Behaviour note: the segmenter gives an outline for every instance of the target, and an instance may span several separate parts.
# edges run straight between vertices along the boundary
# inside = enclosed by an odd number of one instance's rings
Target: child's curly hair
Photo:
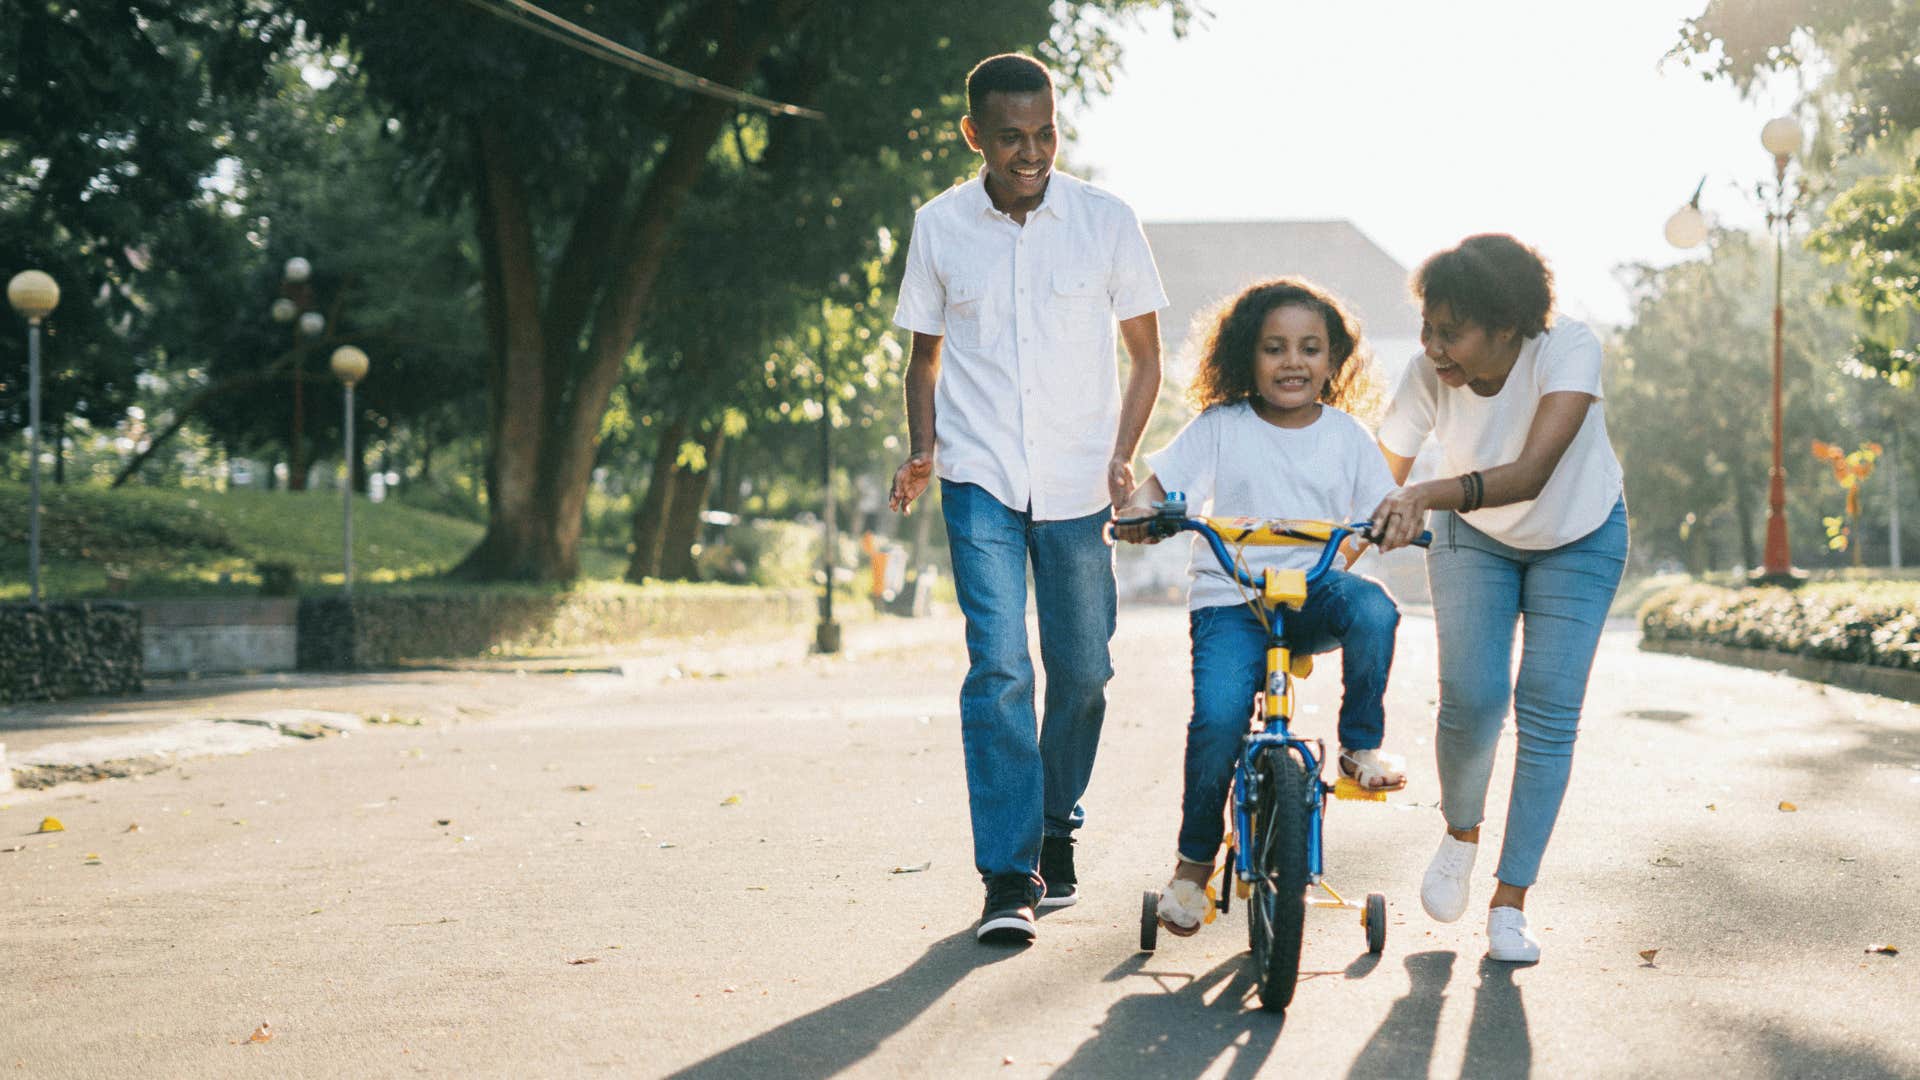
[[[1294,304],[1319,313],[1327,325],[1330,373],[1319,400],[1353,414],[1360,412],[1371,395],[1370,356],[1363,342],[1360,323],[1333,295],[1304,279],[1283,278],[1255,284],[1204,317],[1210,323],[1186,397],[1196,411],[1249,400],[1256,395],[1253,374],[1257,346],[1267,315],[1277,308]]]

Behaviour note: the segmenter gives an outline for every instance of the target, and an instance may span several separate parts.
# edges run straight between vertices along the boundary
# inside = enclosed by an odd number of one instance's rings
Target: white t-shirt
[[[979,175],[927,202],[916,212],[894,322],[906,330],[945,338],[935,400],[936,462],[942,479],[980,485],[1004,505],[1042,520],[1072,519],[1104,509],[1109,503],[1107,475],[1119,419],[1121,395],[1117,377],[1116,322],[1158,310],[1168,303],[1138,217],[1119,197],[1057,170],[1023,226],[994,207]]]
[[[1419,354],[1407,365],[1378,432],[1381,444],[1398,456],[1414,457],[1430,432],[1442,451],[1441,475],[1452,476],[1512,463],[1519,457],[1542,396],[1551,392],[1574,391],[1594,396],[1582,425],[1539,495],[1534,500],[1477,510],[1463,517],[1473,527],[1514,548],[1545,551],[1578,540],[1604,523],[1623,493],[1622,472],[1605,429],[1601,385],[1602,351],[1598,338],[1584,323],[1558,318],[1547,332],[1526,340],[1506,381],[1497,395],[1485,398],[1466,387],[1452,388],[1441,385],[1431,362]]]
[[[1369,515],[1395,486],[1372,436],[1349,414],[1327,405],[1313,424],[1299,429],[1280,428],[1260,418],[1248,402],[1212,407],[1188,423],[1169,444],[1146,459],[1164,489],[1186,493],[1190,515],[1292,518],[1349,522]],[[1246,590],[1222,569],[1204,539],[1192,536],[1190,606],[1192,610],[1244,602]],[[1322,551],[1315,545],[1244,547],[1245,568],[1251,576],[1274,567],[1312,567]]]

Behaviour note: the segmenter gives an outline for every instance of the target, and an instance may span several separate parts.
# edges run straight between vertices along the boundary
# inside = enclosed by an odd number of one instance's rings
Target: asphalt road
[[[1920,710],[1895,702],[1635,649],[1631,630],[1609,633],[1597,665],[1570,796],[1530,910],[1547,950],[1537,967],[1483,961],[1483,876],[1466,919],[1440,926],[1419,911],[1417,881],[1440,832],[1431,759],[1432,623],[1408,616],[1389,701],[1388,746],[1411,758],[1413,783],[1388,805],[1334,803],[1328,824],[1329,879],[1346,893],[1387,892],[1392,922],[1384,956],[1370,958],[1351,912],[1310,912],[1301,986],[1286,1018],[1260,1012],[1250,997],[1243,910],[1147,956],[1136,949],[1138,898],[1170,869],[1188,691],[1184,613],[1144,607],[1123,613],[1110,713],[1079,852],[1083,903],[1045,916],[1031,948],[981,947],[970,935],[982,894],[971,863],[955,701],[965,658],[952,620],[878,625],[854,636],[864,650],[847,659],[801,659],[796,645],[569,675],[460,672],[184,686],[120,711],[204,711],[251,694],[289,706],[381,711],[417,720],[122,779],[0,796],[0,1070],[19,1076],[990,1076],[995,1077],[1920,1076]],[[1306,730],[1331,737],[1337,675],[1331,664],[1308,684]],[[102,705],[64,706],[77,726]],[[1501,817],[1488,821],[1488,874]],[[34,833],[50,814],[66,831]]]

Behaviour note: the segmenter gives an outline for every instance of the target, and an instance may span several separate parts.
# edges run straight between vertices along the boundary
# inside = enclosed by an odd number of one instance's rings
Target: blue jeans
[[[1518,749],[1497,878],[1510,886],[1532,886],[1566,792],[1585,692],[1600,635],[1624,568],[1628,542],[1624,500],[1598,529],[1561,547],[1539,551],[1512,548],[1483,534],[1452,513],[1435,514],[1427,567],[1437,626],[1440,691],[1436,752],[1444,816],[1451,829],[1471,829],[1481,824],[1497,744],[1510,706],[1516,719]],[[1517,676],[1512,661],[1516,622],[1523,630]]]
[[[1223,812],[1243,736],[1248,732],[1254,695],[1264,682],[1267,632],[1245,603],[1202,608],[1190,613],[1194,710],[1188,728],[1179,854],[1194,861],[1212,861],[1223,836]],[[1338,725],[1340,745],[1350,749],[1379,748],[1384,732],[1383,700],[1393,656],[1399,610],[1386,590],[1370,579],[1341,571],[1329,571],[1313,588],[1301,611],[1284,611],[1283,639],[1289,651],[1310,655],[1342,648],[1343,696]]]
[[[1105,711],[1105,686],[1112,674],[1109,650],[1117,613],[1112,551],[1100,535],[1108,510],[1069,520],[1033,520],[1029,512],[1010,509],[978,486],[941,480],[942,507],[948,531],[957,599],[964,614],[970,666],[960,694],[963,747],[968,784],[976,866],[983,879],[1015,874],[1036,880],[1042,836],[1069,836],[1085,819],[1079,800],[1088,785]],[[1047,679],[1044,725],[1037,724],[1034,697],[1035,676],[1026,631],[1027,569],[1031,560],[1042,661]]]

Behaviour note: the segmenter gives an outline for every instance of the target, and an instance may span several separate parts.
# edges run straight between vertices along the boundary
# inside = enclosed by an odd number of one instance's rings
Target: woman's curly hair
[[[1489,332],[1512,329],[1523,339],[1538,336],[1551,326],[1556,293],[1553,273],[1537,250],[1506,234],[1478,234],[1428,258],[1415,273],[1410,286],[1415,298],[1426,308],[1445,305],[1454,317],[1477,324]]]
[[[1319,401],[1356,414],[1371,392],[1370,355],[1364,344],[1360,322],[1332,294],[1301,278],[1283,278],[1257,283],[1202,317],[1209,325],[1199,355],[1195,373],[1187,389],[1187,399],[1196,411],[1249,400],[1256,396],[1254,372],[1257,347],[1266,318],[1272,310],[1290,305],[1305,307],[1318,313],[1327,325],[1330,374]]]

